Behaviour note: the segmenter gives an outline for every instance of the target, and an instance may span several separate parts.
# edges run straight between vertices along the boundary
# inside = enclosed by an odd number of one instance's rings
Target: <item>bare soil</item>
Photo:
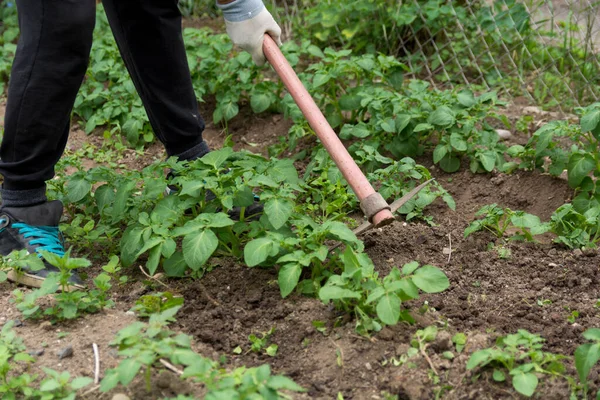
[[[410,400],[432,399],[439,395],[445,399],[516,399],[521,397],[508,383],[494,383],[490,374],[466,372],[466,363],[472,351],[492,345],[498,336],[526,329],[547,338],[545,350],[571,356],[582,340],[581,333],[587,328],[600,326],[600,310],[594,307],[600,296],[599,276],[600,255],[595,251],[576,253],[553,245],[549,236],[538,243],[503,242],[485,233],[477,233],[464,240],[463,231],[481,206],[494,203],[535,214],[546,220],[557,207],[570,199],[571,193],[565,181],[536,173],[474,175],[468,172],[448,174],[431,165],[430,157],[420,160],[455,198],[458,209],[451,211],[441,202],[428,207],[428,213],[434,217],[435,225],[399,222],[364,235],[366,249],[382,276],[392,268],[413,260],[442,267],[450,279],[450,289],[444,293],[425,296],[409,305],[418,323],[385,328],[370,339],[356,335],[352,319],[317,300],[297,295],[282,299],[277,284],[277,272],[271,269],[249,268],[227,259],[214,259],[212,269],[202,280],[166,280],[172,292],[183,295],[185,302],[172,329],[192,335],[198,352],[215,359],[226,355],[225,367],[252,366],[269,363],[275,373],[286,374],[308,390],[293,398],[332,399],[341,393],[344,399],[384,399],[384,392]],[[44,321],[25,321],[15,329],[30,351],[44,350],[32,370],[41,374],[40,366],[69,371],[73,375],[93,376],[92,342],[100,346],[102,372],[118,365],[116,351],[109,344],[117,331],[136,319],[128,311],[140,296],[153,290],[138,270],[127,271],[130,283],[113,288],[116,308],[53,327]],[[219,148],[227,134],[232,134],[236,147],[266,154],[267,147],[286,135],[290,123],[279,116],[267,115],[253,116],[244,112],[230,124],[228,133],[208,122],[205,136],[212,148]],[[118,389],[133,399],[157,399],[184,393],[200,397],[203,389],[181,382],[176,375],[158,365],[148,393],[140,376],[131,387]],[[401,367],[389,362],[406,354],[415,330],[436,324],[441,332],[427,350],[427,358],[419,354]],[[270,341],[280,347],[275,357],[249,352],[248,335],[265,332],[274,327],[275,332]],[[543,378],[535,397],[546,399],[568,399],[570,390],[564,380]],[[14,285],[4,282],[0,287],[0,323],[21,318],[11,302]],[[165,155],[158,143],[150,147],[141,160],[126,151],[122,163],[137,169]],[[102,146],[99,134],[86,135],[74,124],[70,146],[74,150],[87,141]],[[455,332],[466,332],[469,342],[462,353],[456,353],[450,339]],[[96,390],[81,397],[88,399],[109,399],[115,393],[101,394]],[[507,258],[500,258],[492,245],[503,245],[511,251]],[[60,360],[56,353],[70,345],[74,355]],[[590,378],[596,388],[600,387],[600,378],[596,367]],[[313,326],[314,321],[323,321],[327,329],[322,333]],[[442,353],[449,350],[457,356],[452,360],[443,359]],[[580,312],[574,323],[566,321],[573,311]],[[433,383],[432,366],[439,373],[439,382]],[[569,372],[575,376],[572,360],[567,360]],[[94,276],[99,267],[94,265],[87,280]],[[238,355],[232,352],[238,345],[244,350]]]

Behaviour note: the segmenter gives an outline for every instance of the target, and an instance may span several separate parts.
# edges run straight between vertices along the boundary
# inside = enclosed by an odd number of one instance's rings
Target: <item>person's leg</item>
[[[17,0],[20,35],[9,82],[4,135],[0,149],[0,173],[4,178],[2,194],[3,205],[25,206],[45,201],[45,181],[54,177],[54,166],[63,153],[68,138],[70,113],[87,67],[95,19],[95,0]]]
[[[0,193],[2,200],[0,211],[0,254],[7,255],[14,250],[26,249],[31,253],[46,250],[62,256],[64,250],[58,231],[58,224],[63,211],[60,201],[46,202],[45,181],[53,178],[55,165],[63,153],[68,137],[70,113],[87,67],[95,19],[95,0],[17,0],[20,35],[9,84],[4,136],[0,148],[0,173],[5,178]],[[24,274],[11,273],[8,278],[33,286],[39,286],[47,274],[56,269],[46,264],[46,269],[39,271],[28,271]],[[70,281],[74,284],[81,283],[75,273]]]
[[[112,30],[125,63],[143,103],[156,136],[164,145],[169,156],[177,156],[182,160],[191,160],[202,156],[210,151],[202,138],[204,122],[199,113],[186,56],[181,27],[181,16],[176,0],[102,0]]]

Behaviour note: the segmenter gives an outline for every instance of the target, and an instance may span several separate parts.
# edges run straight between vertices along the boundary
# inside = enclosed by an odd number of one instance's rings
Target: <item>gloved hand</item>
[[[262,0],[235,0],[228,3],[224,4],[226,0],[218,0],[217,5],[223,12],[225,20],[227,32],[233,43],[251,54],[253,61],[260,66],[264,65],[266,61],[262,48],[265,33],[269,34],[280,47],[281,43],[281,29],[275,21],[269,11],[265,7]]]

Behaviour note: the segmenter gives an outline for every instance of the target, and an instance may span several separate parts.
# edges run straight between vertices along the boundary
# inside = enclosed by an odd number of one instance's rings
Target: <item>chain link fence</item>
[[[338,31],[338,40],[345,48],[351,48],[360,42],[353,40],[367,30],[378,33],[372,38],[371,49],[396,55],[408,65],[412,76],[429,81],[439,88],[445,88],[466,85],[476,90],[496,90],[507,98],[524,97],[544,108],[571,112],[574,107],[587,105],[600,99],[600,0],[466,0],[460,1],[426,0],[387,1],[383,0],[363,0],[359,2],[343,2],[328,0],[317,3],[299,0],[272,0],[282,18],[285,34],[295,39],[304,28],[324,37],[323,44],[337,43],[328,30]],[[314,23],[320,23],[323,31],[315,32]]]

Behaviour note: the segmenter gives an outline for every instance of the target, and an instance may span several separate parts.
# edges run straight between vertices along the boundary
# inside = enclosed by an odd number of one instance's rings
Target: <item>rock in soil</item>
[[[119,393],[114,395],[113,396],[111,400],[130,400],[130,399],[127,395]]]
[[[72,357],[73,353],[73,349],[71,345],[69,345],[58,352],[57,354],[60,360],[61,359],[68,358],[68,357]]]
[[[29,355],[31,356],[38,357],[43,355],[45,351],[44,349],[40,349],[38,350],[33,350],[28,352]]]

